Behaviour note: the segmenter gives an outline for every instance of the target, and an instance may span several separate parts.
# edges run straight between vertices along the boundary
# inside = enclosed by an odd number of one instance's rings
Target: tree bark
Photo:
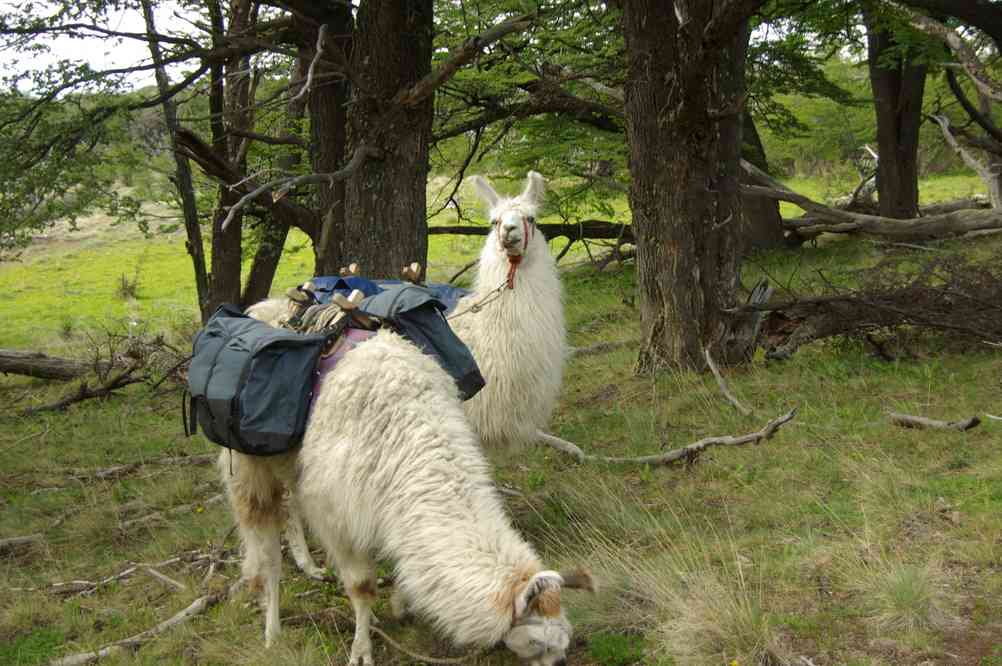
[[[703,32],[733,3],[713,1],[691,4],[681,25],[676,11],[667,11],[659,0],[626,0],[623,4],[628,71],[625,92],[631,182],[630,200],[637,243],[638,286],[643,340],[636,368],[641,374],[665,367],[705,368],[704,347],[714,346],[722,363],[739,362],[747,350],[722,347],[730,321],[722,311],[734,304],[737,278],[737,240],[743,225],[738,176],[741,136],[740,115],[744,89],[744,32],[718,36],[719,48],[708,45]]]
[[[348,79],[334,70],[325,58],[318,62],[316,74],[321,80],[309,91],[309,105],[311,136],[311,156],[313,171],[319,173],[333,173],[344,166],[347,143],[347,104],[351,90]],[[322,224],[315,248],[315,275],[336,275],[340,266],[347,263],[340,250],[345,231],[346,212],[345,203],[345,181],[341,180],[331,184],[320,184],[317,193],[317,208]],[[324,46],[324,52],[337,51],[337,60],[350,61],[352,44],[351,34],[353,23],[349,6],[333,3],[326,18],[327,36]],[[314,29],[306,33],[310,41],[315,43],[318,30]]]
[[[433,105],[432,96],[412,105],[393,103],[398,91],[411,87],[431,71],[433,0],[409,0],[405,2],[363,2],[358,8],[351,63],[358,85],[353,85],[351,104],[348,111],[349,141],[353,151],[365,146],[381,152],[381,158],[368,160],[347,179],[345,190],[347,215],[343,235],[337,243],[341,260],[358,262],[367,275],[373,277],[398,277],[401,267],[415,261],[427,265],[426,184]]]
[[[918,145],[919,131],[922,121],[922,103],[927,70],[926,65],[916,65],[908,55],[901,56],[892,64],[888,64],[888,51],[897,46],[892,34],[880,26],[872,9],[864,4],[863,14],[867,29],[868,63],[876,113],[879,154],[877,180],[880,215],[887,217],[907,219],[918,217]]]
[[[207,308],[209,289],[201,230],[190,166],[187,158],[177,151],[177,132],[179,125],[174,101],[169,95],[170,84],[162,60],[162,54],[158,41],[152,37],[156,32],[154,11],[150,0],[142,0],[142,6],[147,32],[150,36],[148,45],[155,68],[155,76],[159,93],[163,97],[162,106],[166,125],[168,129],[172,151],[175,159],[175,175],[173,181],[179,195],[186,233],[186,249],[191,258],[195,280],[197,301],[203,324],[211,313]]]
[[[224,230],[222,224],[228,207],[236,203],[240,195],[220,183],[216,210],[213,215],[210,291],[206,306],[208,312],[213,312],[223,303],[239,303],[240,295],[242,217],[237,219]],[[233,162],[225,131],[227,97],[226,72],[233,70],[232,64],[214,63],[210,70],[209,106],[210,112],[210,127],[213,149],[216,154],[226,156],[227,162]],[[208,0],[213,43],[214,49],[223,44],[225,37],[223,13],[218,0]],[[230,21],[237,22],[241,18],[235,15]]]
[[[756,197],[743,196],[742,201],[745,225],[742,235],[745,250],[763,250],[787,246],[782,226],[782,220],[778,202]],[[742,116],[742,133],[743,137],[742,156],[757,167],[768,173],[769,168],[764,148],[750,112],[746,109]]]

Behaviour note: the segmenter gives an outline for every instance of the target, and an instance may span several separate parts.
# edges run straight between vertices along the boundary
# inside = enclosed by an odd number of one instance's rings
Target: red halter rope
[[[534,218],[523,217],[523,249],[522,254],[516,255],[508,254],[509,267],[506,280],[507,288],[514,289],[514,284],[515,274],[527,248],[530,235],[530,230],[533,237],[535,232]],[[500,219],[495,224],[499,225]]]

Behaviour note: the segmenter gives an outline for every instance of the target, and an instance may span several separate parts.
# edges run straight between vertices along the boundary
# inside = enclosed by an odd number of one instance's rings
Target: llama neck
[[[520,583],[543,569],[534,551],[512,527],[488,478],[478,479],[478,475],[464,474],[448,484],[439,484],[435,491],[425,491],[422,502],[399,517],[401,529],[393,532],[407,534],[398,544],[386,544],[394,553],[397,565],[397,582],[411,607],[460,645],[490,646],[499,642],[511,627],[514,595]]]

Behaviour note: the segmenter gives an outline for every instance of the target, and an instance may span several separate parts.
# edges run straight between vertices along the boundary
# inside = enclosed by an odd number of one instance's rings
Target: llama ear
[[[498,194],[487,180],[480,176],[471,176],[469,179],[473,184],[479,197],[486,205],[488,209],[494,208],[498,202],[500,198]]]
[[[520,196],[523,201],[535,205],[539,205],[542,200],[546,185],[546,181],[542,175],[534,171],[530,171],[527,175],[526,183],[523,191]]]
[[[523,589],[518,595],[515,600],[514,614],[516,618],[521,618],[534,600],[543,592],[550,589],[560,590],[564,582],[562,576],[558,572],[548,570],[537,573],[532,577]]]
[[[590,571],[586,569],[577,569],[572,571],[563,571],[559,573],[563,579],[563,587],[566,589],[574,589],[585,590],[594,593],[597,591],[597,584]]]

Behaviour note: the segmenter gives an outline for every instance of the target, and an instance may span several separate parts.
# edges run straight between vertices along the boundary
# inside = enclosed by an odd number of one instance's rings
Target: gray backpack
[[[311,401],[317,363],[322,352],[340,330],[306,335],[270,326],[246,315],[236,306],[223,304],[194,339],[193,354],[188,373],[189,406],[190,414],[185,418],[187,434],[194,434],[199,424],[208,439],[220,445],[246,454],[264,456],[283,453],[298,447],[304,435]]]

